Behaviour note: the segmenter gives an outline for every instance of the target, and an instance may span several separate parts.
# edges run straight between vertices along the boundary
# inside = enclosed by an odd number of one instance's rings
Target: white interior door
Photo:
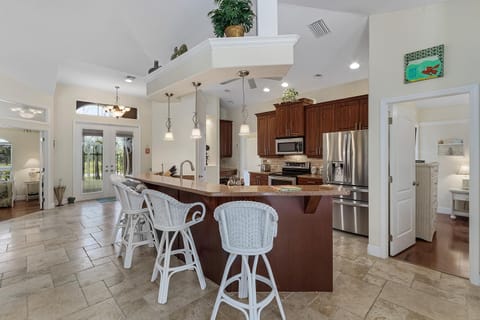
[[[114,196],[114,192],[110,180],[111,174],[130,175],[134,175],[139,173],[139,156],[140,152],[139,145],[138,128],[134,127],[113,126],[81,123],[76,125],[74,165],[75,169],[74,178],[74,192],[76,197],[80,200],[94,199]]]
[[[393,256],[415,244],[415,138],[416,110],[408,106],[392,106],[392,123],[390,126],[390,175],[392,179],[390,185],[390,255]]]

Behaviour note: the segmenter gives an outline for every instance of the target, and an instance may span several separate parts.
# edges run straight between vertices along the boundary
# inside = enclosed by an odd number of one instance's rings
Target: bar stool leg
[[[185,264],[191,264],[193,263],[192,258],[192,250],[189,243],[188,238],[188,234],[183,230],[182,229],[181,234],[185,251],[185,255],[184,253],[185,259]],[[190,270],[192,270],[191,268]]]
[[[193,255],[194,263],[194,268],[196,271],[197,275],[200,285],[201,289],[205,289],[206,287],[206,282],[201,265],[192,235],[190,229],[188,229],[185,233],[187,241],[187,244],[189,241],[190,245],[191,253]]]
[[[135,233],[135,231],[138,225],[139,219],[139,217],[132,217],[131,220],[131,224],[129,229],[128,230],[128,238],[126,246],[124,262],[124,268],[131,268],[133,257],[133,244]]]
[[[227,260],[227,261],[218,292],[210,320],[215,320],[219,309],[219,307],[222,301],[222,296],[224,295],[225,285],[231,267],[233,263],[237,256],[238,255],[232,254],[230,254]]]
[[[248,256],[242,256],[242,265],[245,266],[246,271],[248,275],[247,277],[248,279],[248,300],[249,310],[248,314],[249,314],[248,320],[255,320],[257,319],[256,304],[256,287],[255,280],[256,282],[255,275],[253,269],[251,270],[248,263]]]
[[[278,306],[281,316],[282,320],[286,320],[286,318],[285,314],[278,290],[276,284],[271,267],[267,258],[265,254],[262,254],[262,255],[271,283],[272,289],[274,292],[275,296]]]
[[[174,241],[178,234],[178,231],[176,231],[171,240],[167,235],[166,240],[166,249],[164,259],[164,264],[160,272],[161,276],[160,281],[158,299],[158,303],[163,304],[167,303],[170,274],[170,264],[172,248]]]
[[[151,282],[154,282],[157,278],[159,271],[160,273],[159,267],[158,267],[161,261],[161,257],[164,251],[165,239],[167,235],[168,237],[168,232],[164,231],[166,232],[162,232],[162,236],[159,244],[157,250],[157,256],[155,260],[153,272],[152,273]]]
[[[244,264],[242,262],[241,267],[241,276],[239,280],[239,289],[238,296],[240,299],[249,297],[248,296],[248,275],[245,268]]]

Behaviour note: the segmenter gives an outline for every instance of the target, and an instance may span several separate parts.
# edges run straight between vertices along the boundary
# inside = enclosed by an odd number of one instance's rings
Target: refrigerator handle
[[[326,172],[325,176],[326,180],[326,183],[330,183],[332,181],[330,177],[330,169],[331,163],[332,162],[328,161],[326,167]]]
[[[345,151],[346,155],[345,160],[346,158],[345,164],[346,162],[346,171],[345,182],[348,183],[352,183],[352,162],[351,164],[352,158],[351,156],[352,152],[352,141],[352,137],[351,133],[346,135],[346,147]]]

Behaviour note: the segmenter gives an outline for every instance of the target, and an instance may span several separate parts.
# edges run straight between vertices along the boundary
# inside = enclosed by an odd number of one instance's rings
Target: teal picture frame
[[[444,77],[444,44],[437,46],[405,54],[404,59],[404,82],[405,84]]]

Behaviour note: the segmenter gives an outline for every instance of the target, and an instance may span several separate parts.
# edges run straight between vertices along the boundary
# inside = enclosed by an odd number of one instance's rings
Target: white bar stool
[[[134,250],[138,247],[144,245],[155,246],[158,250],[158,239],[151,220],[150,217],[148,208],[142,208],[144,201],[143,196],[121,182],[115,184],[118,189],[123,212],[126,218],[124,230],[122,233],[121,242],[121,247],[117,256],[122,255],[123,247],[125,247],[124,268],[130,268],[132,264]]]
[[[118,231],[121,230],[122,237],[126,223],[126,220],[125,215],[123,211],[123,208],[121,207],[119,215],[115,224],[114,229],[112,236],[111,243],[112,245],[116,243]],[[121,203],[119,187],[115,184],[122,182],[126,180],[125,177],[117,174],[114,174],[110,175],[110,180],[115,193],[116,199]]]
[[[229,255],[211,317],[212,320],[216,318],[220,304],[224,302],[241,311],[248,320],[255,320],[260,319],[260,313],[275,297],[282,319],[286,319],[274,278],[272,270],[266,255],[273,248],[273,239],[277,233],[278,215],[273,208],[263,203],[248,201],[236,201],[226,203],[217,207],[214,212],[214,217],[218,222],[222,243],[222,247]],[[235,281],[239,281],[239,298],[248,297],[248,304],[235,300],[225,293],[225,289]],[[262,301],[257,301],[256,294],[256,281],[263,282],[273,289]],[[231,267],[237,256],[241,257],[242,269],[241,273],[228,277]],[[259,257],[262,257],[268,273],[268,278],[257,274],[256,275]],[[251,256],[253,257],[253,265],[251,269],[248,261]]]
[[[151,281],[154,282],[160,273],[160,282],[158,298],[158,303],[163,304],[167,302],[169,282],[172,275],[178,272],[188,270],[195,270],[202,290],[206,288],[206,283],[194,242],[190,227],[204,220],[206,210],[204,204],[200,202],[192,203],[182,203],[171,197],[158,191],[148,189],[143,191],[144,196],[152,219],[154,228],[162,232],[160,243],[152,274]],[[185,265],[174,267],[170,267],[171,255],[183,254],[185,258]],[[184,249],[171,250],[175,240],[179,235],[182,237]],[[192,213],[190,221],[187,221],[188,213],[195,207],[200,207],[200,209]],[[172,237],[169,233],[173,233]]]

